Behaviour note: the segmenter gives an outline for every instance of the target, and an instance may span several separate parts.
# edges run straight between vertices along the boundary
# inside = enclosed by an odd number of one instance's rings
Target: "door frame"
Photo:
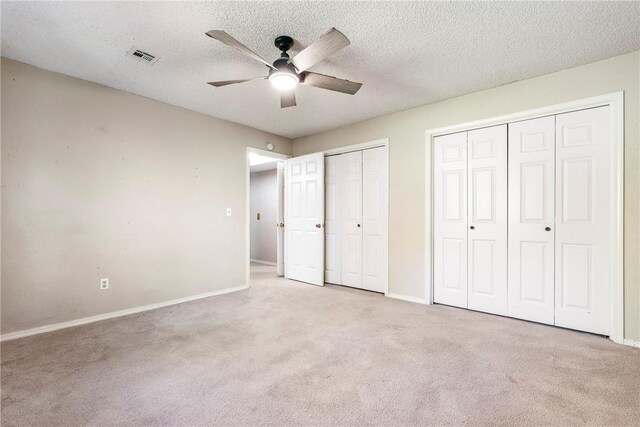
[[[292,157],[291,156],[271,151],[256,148],[247,146],[245,152],[245,275],[246,287],[250,288],[250,223],[251,219],[250,206],[250,170],[249,153],[255,153],[277,159],[286,160]]]
[[[612,93],[508,114],[454,125],[425,130],[425,284],[425,304],[433,304],[433,217],[433,143],[434,137],[454,133],[542,117],[604,106],[610,106],[611,140],[611,161],[610,204],[612,208],[609,229],[611,247],[610,258],[610,339],[617,343],[624,343],[624,290],[623,273],[624,249],[623,245],[624,227],[623,215],[624,183],[624,91]]]
[[[382,269],[384,269],[383,274],[385,285],[384,295],[389,296],[389,248],[389,198],[390,200],[389,188],[390,178],[389,173],[390,171],[389,166],[390,162],[389,153],[389,137],[380,139],[329,149],[322,151],[325,157],[357,151],[381,147],[385,148],[385,163],[384,167],[386,174],[386,183],[385,187],[386,195],[386,212],[385,231],[383,234],[385,239],[384,244],[386,251],[386,262]]]

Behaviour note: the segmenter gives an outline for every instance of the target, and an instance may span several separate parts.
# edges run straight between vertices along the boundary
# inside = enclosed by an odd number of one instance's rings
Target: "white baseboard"
[[[78,319],[34,328],[0,335],[0,342],[16,339],[29,336],[58,330],[114,318],[142,312],[168,306],[196,300],[213,296],[221,295],[243,290],[248,289],[248,286],[240,286],[196,295],[177,299],[170,300],[159,303],[141,306],[102,314]]]
[[[426,304],[426,301],[423,299],[410,296],[403,295],[399,294],[389,293],[385,295],[391,298],[405,301],[410,302],[422,304]]]
[[[629,339],[624,339],[622,344],[633,347],[640,348],[640,342]]]
[[[266,261],[254,259],[250,259],[250,262],[252,262],[265,265],[273,266],[277,266],[277,263],[273,262]]]

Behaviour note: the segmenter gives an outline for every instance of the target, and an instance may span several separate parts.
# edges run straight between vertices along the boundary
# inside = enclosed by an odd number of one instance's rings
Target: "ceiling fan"
[[[276,38],[274,44],[281,52],[281,56],[271,64],[231,36],[222,30],[209,30],[206,35],[221,42],[262,63],[270,69],[268,76],[246,79],[208,82],[211,86],[220,87],[255,80],[264,80],[268,79],[273,86],[281,91],[281,109],[296,105],[294,89],[299,84],[320,88],[353,95],[359,90],[362,84],[322,74],[306,71],[310,67],[350,44],[349,40],[337,29],[332,28],[315,42],[291,58],[286,52],[292,47],[294,42],[290,36],[280,36]]]

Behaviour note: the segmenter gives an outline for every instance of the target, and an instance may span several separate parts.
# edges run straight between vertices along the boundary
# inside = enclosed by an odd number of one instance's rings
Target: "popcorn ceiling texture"
[[[428,2],[130,2],[78,3],[2,2],[2,55],[22,62],[144,96],[291,138],[296,138],[394,112],[627,53],[640,48],[640,2],[617,3],[543,2],[484,2],[460,3]],[[268,72],[264,66],[203,35],[208,29],[223,29],[271,62],[279,56],[272,39],[285,33],[295,39],[294,53],[307,46],[333,26],[344,32],[353,44],[310,70],[365,83],[355,97],[308,87],[297,88],[298,107],[282,110],[275,90],[265,80],[216,89],[206,85],[207,81],[258,77]],[[151,67],[124,55],[133,46],[162,58]]]

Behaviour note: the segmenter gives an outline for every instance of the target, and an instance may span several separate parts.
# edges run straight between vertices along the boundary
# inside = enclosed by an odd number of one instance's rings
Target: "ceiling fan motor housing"
[[[286,58],[280,58],[273,62],[273,66],[275,70],[271,69],[270,74],[276,72],[285,72],[294,74],[298,75],[297,71],[293,65],[293,64],[289,63],[289,60]]]
[[[286,52],[291,49],[294,43],[294,41],[291,37],[287,36],[280,36],[275,39],[274,43],[276,47],[280,50],[281,50],[281,57],[285,58],[289,58],[289,56]]]
[[[300,77],[295,67],[289,61],[290,56],[286,53],[294,45],[294,41],[291,37],[282,35],[276,38],[274,44],[281,52],[281,57],[272,63],[275,70],[270,70],[270,75],[276,73],[287,73],[295,75],[300,81]]]

